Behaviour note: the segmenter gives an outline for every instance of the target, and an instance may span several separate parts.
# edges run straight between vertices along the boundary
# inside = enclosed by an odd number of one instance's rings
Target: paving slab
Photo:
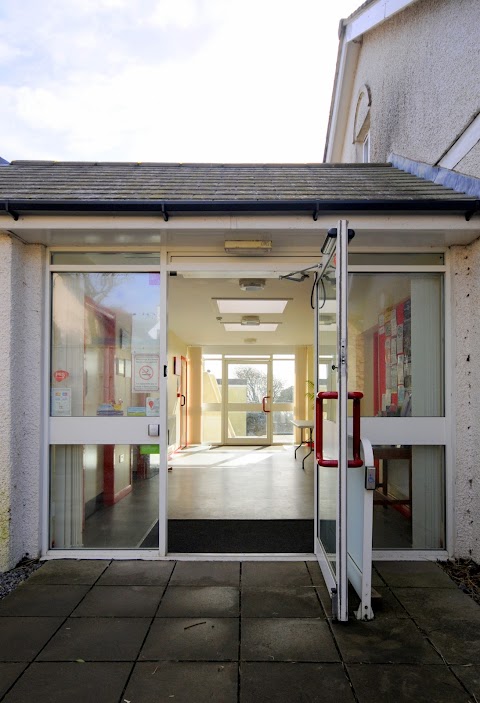
[[[89,592],[79,606],[72,613],[72,617],[152,617],[156,611],[164,591],[164,587],[148,586],[94,586]]]
[[[170,585],[215,586],[227,586],[238,587],[240,580],[240,562],[186,562],[182,561],[177,563],[170,581]]]
[[[308,587],[312,586],[312,578],[305,562],[244,562],[242,565],[242,588],[249,587],[274,587],[280,585],[287,587],[303,586]]]
[[[325,620],[306,618],[242,618],[241,647],[241,659],[248,661],[280,661],[325,662],[339,662],[340,658],[334,643],[328,624]]]
[[[33,660],[65,620],[61,617],[2,617],[0,621],[0,661],[7,662],[27,662]]]
[[[29,584],[44,584],[57,585],[82,584],[93,585],[109,565],[111,560],[51,560],[43,563],[41,567],[30,576],[28,580]]]
[[[165,592],[157,612],[157,617],[239,617],[239,592],[237,588],[216,586],[169,586]]]
[[[480,616],[480,606],[471,598],[457,588],[453,589],[445,588],[415,588],[393,588],[392,591],[408,612],[413,618],[422,617],[423,621],[430,620],[433,624],[443,620],[465,619],[470,617],[474,618]]]
[[[455,584],[448,575],[437,563],[429,561],[401,562],[389,562],[375,562],[374,567],[389,586],[394,587],[452,588],[457,588]]]
[[[37,661],[76,661],[80,659],[87,661],[135,661],[137,657],[151,622],[150,618],[92,618],[69,618],[50,641],[37,657]]]
[[[259,617],[263,618],[276,617],[303,617],[324,618],[325,614],[314,588],[301,587],[295,588],[243,588],[242,593],[242,617]]]
[[[480,664],[476,665],[469,665],[452,666],[452,670],[456,676],[457,676],[473,697],[474,695],[477,701],[480,700]]]
[[[314,561],[307,561],[305,563],[311,579],[313,585],[318,586],[325,586],[325,582],[319,565],[317,561],[313,562]]]
[[[128,560],[124,561],[120,560],[118,561],[113,561],[103,573],[97,585],[155,585],[159,586],[167,584],[174,568],[176,562],[168,561],[146,561],[142,560],[132,561]]]
[[[387,703],[473,703],[471,698],[448,668],[443,665],[394,665],[378,664],[356,665],[347,665],[348,671],[359,703],[371,703],[373,699]]]
[[[68,616],[84,597],[91,587],[87,585],[36,585],[27,581],[19,585],[15,591],[0,601],[0,616],[43,616],[47,617],[60,616]]]
[[[330,619],[332,618],[332,599],[330,594],[325,584],[321,585],[315,586],[315,590],[320,601],[326,617]]]
[[[469,665],[478,663],[480,659],[480,612],[477,617],[466,620],[453,619],[449,621],[445,619],[437,623],[419,618],[417,622],[440,653],[449,664]]]
[[[389,588],[383,584],[383,586],[379,586],[375,591],[379,594],[379,598],[372,598],[372,608],[376,619],[383,619],[393,617],[403,619],[409,619],[410,616],[403,605],[399,601]]]
[[[355,700],[349,683],[341,664],[330,664],[267,662],[241,662],[240,667],[240,703],[333,703],[351,703]]]
[[[334,636],[340,650],[343,660],[348,663],[417,663],[421,661],[425,663],[436,664],[441,663],[441,659],[426,637],[422,634],[411,620],[392,618],[380,618],[367,622],[351,620],[347,623],[334,623],[333,628]]]
[[[186,662],[163,662],[136,663],[124,696],[124,700],[142,703],[193,703],[237,703],[237,692],[238,664],[234,663]]]
[[[103,703],[118,703],[119,699],[132,667],[132,663],[110,663],[33,663],[25,672],[5,697],[1,703],[64,703],[84,703],[88,701],[97,701]]]
[[[27,663],[8,663],[2,662],[0,665],[0,699],[12,685],[23,671],[27,665]]]
[[[139,660],[201,661],[233,661],[238,660],[239,619],[235,618],[155,618],[140,654]]]

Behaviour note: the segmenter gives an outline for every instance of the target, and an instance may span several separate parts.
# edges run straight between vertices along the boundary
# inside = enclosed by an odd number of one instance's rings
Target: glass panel
[[[150,265],[156,264],[160,265],[160,256],[158,252],[74,252],[53,252],[51,255],[51,263],[58,265],[72,265],[76,264],[81,265]]]
[[[374,446],[374,453],[377,476],[377,488],[374,495],[374,516],[373,547],[379,549],[441,549],[445,548],[445,500],[444,477],[444,448],[437,446],[403,446]]]
[[[294,416],[293,411],[276,411],[272,411],[273,431],[273,442],[275,443],[292,444],[294,439],[293,426],[293,422]]]
[[[51,416],[157,416],[159,412],[159,384],[160,372],[159,339],[160,330],[159,307],[160,275],[156,273],[54,273],[52,279],[52,385]]]
[[[361,254],[357,253],[350,253],[348,259],[349,265],[418,265],[444,265],[444,253],[394,253],[387,253],[375,254],[365,253]]]
[[[267,415],[261,411],[257,412],[253,411],[228,411],[228,439],[262,438],[266,438],[267,434]]]
[[[443,306],[443,274],[377,274],[355,274],[349,275],[349,389],[364,392],[361,408],[364,416],[394,416],[436,417],[444,415]]]
[[[112,548],[158,548],[158,483],[159,461],[158,445],[133,445],[57,445],[51,447],[50,490],[50,549]]]
[[[280,403],[293,403],[294,397],[295,365],[295,359],[281,359],[283,360],[274,359],[272,363],[273,369],[273,402]]]
[[[221,409],[219,406],[219,410],[211,411],[202,410],[202,442],[205,443],[220,444],[222,440],[221,426],[222,416]]]
[[[336,272],[332,262],[322,278],[318,287],[319,301],[319,357],[318,362],[319,390],[337,391],[337,385],[337,327]],[[339,485],[339,473],[338,468],[321,467],[317,465],[318,510],[319,522],[317,529],[318,535],[334,572],[336,567],[337,506]],[[326,459],[338,459],[337,418],[338,403],[333,400],[323,401],[323,454]]]
[[[262,403],[262,398],[267,395],[267,364],[263,363],[240,363],[242,364],[228,363],[228,403]]]
[[[212,403],[221,402],[222,396],[222,378],[223,374],[222,369],[222,361],[220,356],[220,359],[206,358],[203,359],[203,373],[202,396],[202,403]]]

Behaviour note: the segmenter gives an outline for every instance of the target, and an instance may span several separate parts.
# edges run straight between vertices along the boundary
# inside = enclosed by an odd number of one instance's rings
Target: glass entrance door
[[[327,382],[331,396],[336,394],[337,398],[316,399],[316,432],[315,531],[315,550],[326,583],[331,593],[334,616],[340,620],[348,620],[347,533],[346,510],[347,488],[347,453],[348,449],[347,412],[348,393],[347,386],[347,254],[348,248],[347,221],[341,221],[334,237],[328,237],[322,251],[324,258],[317,291],[316,332],[315,357],[317,361],[316,386],[317,390]],[[325,362],[328,358],[329,370],[325,371]]]
[[[244,361],[228,359],[226,363],[226,382],[227,390],[225,420],[226,424],[225,435],[227,444],[271,444],[272,430],[271,422],[272,384],[272,376],[271,363],[267,361],[254,360]]]
[[[51,394],[49,428],[50,456],[50,496],[49,547],[53,549],[158,547],[158,526],[156,545],[146,539],[158,521],[159,492],[160,380],[163,375],[160,356],[160,274],[156,272],[99,271],[90,267],[83,271],[53,270],[51,281],[52,320],[51,339]]]

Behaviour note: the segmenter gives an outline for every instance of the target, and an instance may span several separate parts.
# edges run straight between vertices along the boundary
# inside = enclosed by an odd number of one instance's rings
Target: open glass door
[[[338,395],[338,399],[328,398],[321,404],[317,401],[315,432],[316,436],[315,519],[315,551],[327,586],[331,594],[333,614],[340,621],[348,620],[347,532],[346,514],[348,445],[347,414],[348,393],[347,386],[347,276],[348,236],[347,221],[340,221],[337,229],[330,230],[326,242],[322,248],[323,260],[317,288],[316,305],[315,355],[316,361],[316,389],[328,391],[330,395]],[[319,453],[324,461],[319,464]],[[319,447],[319,436],[323,447]]]

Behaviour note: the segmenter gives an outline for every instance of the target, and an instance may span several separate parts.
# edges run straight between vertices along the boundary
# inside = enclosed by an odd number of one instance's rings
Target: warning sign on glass
[[[160,359],[159,355],[151,354],[136,354],[134,357],[134,371],[132,375],[132,388],[133,392],[147,392],[159,390],[159,381]]]

